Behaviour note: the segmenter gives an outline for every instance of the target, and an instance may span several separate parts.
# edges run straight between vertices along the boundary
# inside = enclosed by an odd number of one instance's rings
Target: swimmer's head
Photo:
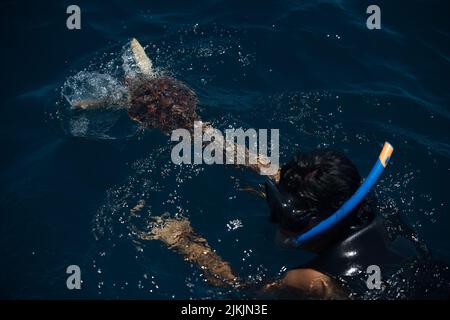
[[[297,155],[281,168],[280,180],[278,187],[290,197],[295,211],[279,210],[271,212],[270,221],[278,224],[277,242],[285,243],[287,239],[307,231],[335,212],[347,200],[354,194],[361,184],[361,177],[353,163],[346,157],[336,152],[328,150],[317,150],[310,153]],[[373,218],[372,201],[369,196],[338,226],[321,237],[302,248],[314,251],[321,251],[346,236],[354,228],[369,221]]]
[[[196,113],[197,99],[195,93],[183,83],[171,77],[166,76],[150,77],[141,76],[128,81],[129,91],[129,104],[128,113],[131,118],[139,122],[146,127],[158,128],[167,133],[175,129],[184,128],[192,131],[194,121],[198,120],[198,116]]]

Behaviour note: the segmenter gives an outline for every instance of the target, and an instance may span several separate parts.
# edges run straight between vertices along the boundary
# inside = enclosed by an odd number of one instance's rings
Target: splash
[[[123,84],[116,78],[111,75],[97,72],[81,71],[66,80],[62,88],[62,94],[69,104],[72,105],[76,102],[82,100],[99,100],[110,101],[111,105],[119,105],[126,100],[127,94],[127,90]]]
[[[115,139],[133,136],[136,132],[137,125],[128,118],[126,111],[128,100],[128,90],[125,81],[127,73],[131,74],[137,67],[129,61],[131,51],[124,46],[118,53],[103,54],[98,58],[93,58],[86,68],[67,78],[61,88],[61,95],[63,99],[59,104],[58,116],[61,120],[66,133],[72,136],[99,139]],[[71,107],[79,101],[89,101],[98,102],[99,106],[91,110],[82,110]]]

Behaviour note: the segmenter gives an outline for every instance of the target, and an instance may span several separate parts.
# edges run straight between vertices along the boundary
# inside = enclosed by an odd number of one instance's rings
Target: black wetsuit
[[[319,255],[308,264],[301,266],[303,268],[312,268],[333,278],[349,293],[350,298],[361,299],[446,299],[450,298],[450,273],[449,266],[431,259],[429,255],[424,253],[423,246],[419,246],[405,236],[398,236],[394,239],[389,236],[383,218],[377,217],[367,225],[356,230],[340,242]],[[367,268],[372,265],[380,267],[381,283],[381,288],[377,289],[372,285],[367,285],[368,276]]]

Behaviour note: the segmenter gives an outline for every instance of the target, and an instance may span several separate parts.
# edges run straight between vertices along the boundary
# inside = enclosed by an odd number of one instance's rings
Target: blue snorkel
[[[291,245],[300,246],[321,235],[327,232],[336,226],[350,214],[361,202],[367,195],[376,183],[387,165],[393,151],[393,147],[386,141],[382,150],[374,166],[365,180],[351,198],[346,201],[336,212],[304,233],[290,238]],[[270,193],[274,194],[273,185],[266,184]],[[285,202],[281,203],[281,207],[290,207],[289,203]],[[277,197],[277,190],[273,196],[271,197]]]

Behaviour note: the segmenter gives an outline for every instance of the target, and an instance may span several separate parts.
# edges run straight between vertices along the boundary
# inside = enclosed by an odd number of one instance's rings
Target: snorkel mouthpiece
[[[390,143],[385,142],[382,150],[377,160],[369,174],[365,180],[358,189],[336,212],[307,231],[296,236],[284,240],[286,246],[289,242],[289,246],[301,246],[315,238],[326,233],[335,227],[351,213],[361,202],[367,195],[376,183],[379,178],[386,167],[394,150]],[[282,193],[276,185],[271,180],[266,183],[266,191],[268,203],[271,210],[271,214],[270,221],[276,223],[280,223],[280,214],[286,210],[289,210],[291,214],[295,214],[297,210],[293,206],[293,201],[286,195]],[[305,213],[301,219],[302,224],[307,225],[311,218],[311,214]]]
[[[286,192],[281,186],[277,186],[272,180],[268,179],[265,184],[266,193],[266,197],[270,210],[270,214],[269,221],[272,223],[282,223],[281,217],[287,215],[285,214],[287,211],[289,216],[297,217],[295,223],[292,221],[284,222],[285,224],[289,224],[289,228],[295,228],[299,230],[306,228],[310,221],[312,216],[310,212],[306,212],[306,213],[296,209],[294,203],[294,197]]]

